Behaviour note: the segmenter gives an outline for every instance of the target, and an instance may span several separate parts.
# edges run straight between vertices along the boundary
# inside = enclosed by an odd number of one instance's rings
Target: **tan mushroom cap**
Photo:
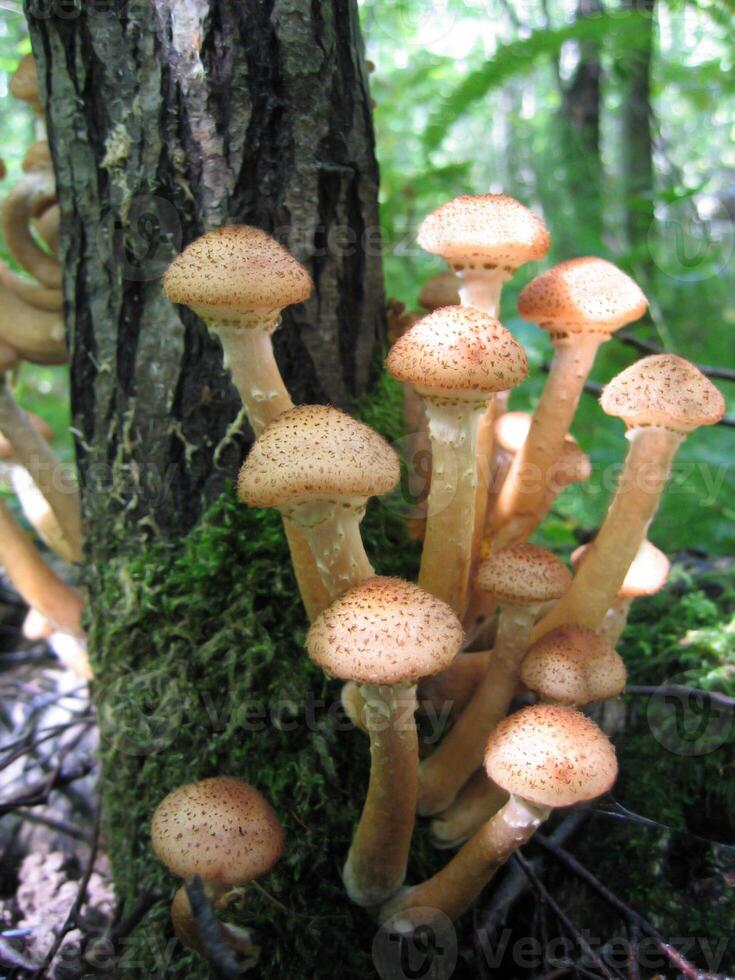
[[[464,400],[485,400],[494,392],[508,390],[518,385],[528,374],[528,362],[524,350],[498,320],[472,307],[451,306],[439,309],[422,318],[394,344],[387,357],[388,371],[398,380],[407,383],[425,396]]]
[[[628,427],[653,426],[666,428],[683,433],[688,433],[701,426],[716,424],[725,413],[725,400],[720,392],[699,369],[685,359],[668,353],[646,357],[636,362],[616,376],[604,389],[600,399],[601,406],[607,414],[621,418]]]
[[[223,227],[209,232],[189,244],[167,269],[163,279],[163,291],[172,302],[189,306],[204,318],[242,325],[248,325],[247,313],[274,313],[288,306],[305,300],[311,294],[312,282],[307,270],[267,233],[258,228],[242,225]]]
[[[590,629],[575,625],[567,625],[550,631],[530,647],[521,666],[521,679],[526,686],[546,700],[569,705],[583,705],[618,696],[625,688],[627,673],[623,660],[612,646]]]
[[[442,256],[456,268],[493,268],[500,267],[512,272],[526,262],[542,258],[549,251],[550,235],[542,220],[517,200],[502,194],[488,194],[473,196],[460,196],[441,206],[425,218],[420,227],[417,238],[418,244],[427,251]]]
[[[666,555],[648,540],[644,539],[626,575],[618,595],[619,599],[633,599],[656,594],[666,583],[670,572],[671,564]],[[590,544],[575,549],[571,556],[572,567],[576,570],[589,552]]]
[[[485,754],[485,767],[490,778],[508,792],[541,806],[564,807],[597,798],[611,788],[617,776],[617,763],[614,749],[607,737],[593,722],[572,708],[562,706],[538,705],[520,710],[500,723],[490,737]]]
[[[449,605],[410,582],[395,578],[378,576],[368,579],[346,592],[321,613],[310,628],[306,642],[310,658],[329,674],[341,679],[377,685],[411,683],[447,668],[459,652],[463,641],[463,630],[457,617]]]
[[[289,410],[269,424],[255,444],[240,471],[238,482],[238,494],[245,503],[255,507],[278,507],[307,498],[366,498],[387,493],[395,487],[400,477],[400,465],[396,453],[380,435],[361,422],[333,407],[316,405],[303,405]]]
[[[53,431],[50,425],[42,418],[32,412],[28,412],[27,415],[34,428],[42,435],[45,440],[50,442],[53,438]],[[15,449],[6,437],[0,433],[0,459],[6,460],[15,457]]]
[[[446,306],[459,305],[460,301],[458,280],[454,272],[444,272],[435,275],[426,280],[421,287],[418,299],[420,305],[430,311]]]
[[[153,849],[161,861],[178,877],[186,878],[197,873],[204,881],[232,886],[246,882],[266,873],[282,855],[284,844],[283,831],[271,806],[252,786],[234,778],[214,777],[179,787],[164,798],[154,813],[151,830]]]
[[[52,161],[48,142],[45,140],[40,140],[30,146],[25,155],[22,162],[22,170],[27,173],[39,169],[51,167]]]
[[[493,553],[480,564],[475,582],[477,588],[492,593],[500,603],[516,605],[535,604],[559,599],[568,589],[572,580],[571,573],[560,559],[547,549],[531,544],[520,544]]]
[[[40,91],[36,63],[33,54],[27,54],[20,61],[9,82],[9,91],[17,99],[37,104],[39,101]]]
[[[522,447],[529,432],[532,420],[532,416],[529,412],[513,411],[502,414],[493,424],[494,440],[501,449],[513,454],[517,453]]]
[[[559,491],[569,484],[586,481],[590,478],[592,470],[591,461],[571,434],[567,434],[562,445],[561,452],[549,469],[547,476],[547,481],[550,489]]]
[[[599,258],[587,257],[563,262],[533,279],[520,293],[517,308],[520,315],[552,333],[600,333],[611,334],[623,326],[640,318],[646,311],[648,302],[642,291],[632,279],[610,262]]]

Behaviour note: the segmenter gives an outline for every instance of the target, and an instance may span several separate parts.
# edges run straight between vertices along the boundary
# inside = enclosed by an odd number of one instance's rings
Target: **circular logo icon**
[[[713,221],[702,221],[693,202],[686,200],[668,205],[664,214],[651,226],[647,238],[649,250],[655,264],[666,275],[681,282],[699,282],[718,276],[729,263],[735,247],[735,229],[732,218],[727,215]]]
[[[414,908],[411,913],[419,923],[412,932],[407,933],[400,920],[405,919],[404,914],[398,913],[387,920],[375,935],[372,947],[373,962],[381,980],[449,980],[453,974],[458,960],[458,948],[456,932],[450,919],[441,911],[431,908]]]
[[[686,684],[682,675],[665,682],[650,698],[646,707],[646,716],[649,727],[655,739],[666,749],[676,755],[692,757],[704,755],[718,749],[732,737],[733,732],[734,712],[732,706],[705,692],[692,691]]]
[[[151,756],[169,747],[176,738],[183,718],[190,707],[187,703],[187,696],[177,683],[156,673],[140,672],[118,677],[99,692],[96,699],[101,738],[109,742],[116,751],[129,756]]]

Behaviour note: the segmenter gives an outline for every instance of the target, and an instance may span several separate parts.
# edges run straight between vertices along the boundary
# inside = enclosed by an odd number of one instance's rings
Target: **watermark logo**
[[[733,708],[726,702],[718,700],[716,695],[710,696],[705,692],[693,691],[686,686],[686,678],[682,675],[673,678],[660,686],[650,698],[646,707],[646,717],[651,733],[658,743],[675,755],[693,757],[705,755],[720,748],[733,736]]]
[[[458,945],[456,932],[450,919],[438,909],[416,908],[411,911],[416,918],[426,920],[408,935],[400,926],[401,913],[392,916],[383,924],[375,936],[372,948],[373,963],[381,980],[448,980],[453,974],[458,960]]]

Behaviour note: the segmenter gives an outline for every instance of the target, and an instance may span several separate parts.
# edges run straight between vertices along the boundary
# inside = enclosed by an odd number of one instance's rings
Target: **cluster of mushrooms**
[[[22,629],[27,639],[47,639],[64,662],[79,675],[88,679],[90,674],[82,625],[82,596],[53,565],[72,566],[80,560],[82,539],[79,493],[73,479],[51,447],[52,430],[44,420],[20,409],[13,395],[14,376],[24,362],[42,365],[60,365],[67,361],[63,322],[62,273],[58,255],[60,217],[49,147],[45,139],[37,73],[32,55],[23,58],[10,82],[10,94],[30,105],[35,114],[38,139],[26,152],[22,165],[24,175],[4,197],[0,212],[4,242],[20,271],[0,261],[0,478],[12,490],[29,525],[48,551],[42,551],[17,521],[4,499],[0,498],[0,564],[30,609]]]
[[[648,302],[638,286],[616,266],[599,258],[574,258],[538,275],[520,294],[518,312],[549,333],[555,350],[548,378],[533,415],[507,412],[508,394],[527,377],[528,363],[523,348],[498,319],[502,286],[522,264],[545,256],[551,240],[541,219],[504,194],[455,198],[425,218],[418,235],[421,247],[445,259],[451,270],[427,282],[420,296],[427,315],[399,315],[387,361],[389,373],[405,385],[411,453],[431,452],[430,486],[424,511],[411,519],[424,542],[418,584],[376,574],[361,540],[360,525],[369,498],[393,492],[399,480],[399,457],[378,433],[333,406],[292,404],[274,359],[271,337],[284,307],[306,300],[313,286],[305,269],[264,231],[248,226],[221,227],[192,242],[168,268],[162,285],[170,301],[190,307],[217,337],[257,439],[238,475],[238,494],[246,505],[280,510],[298,584],[311,625],[306,644],[312,662],[343,683],[341,700],[349,716],[370,738],[371,773],[365,801],[342,873],[349,898],[401,934],[459,917],[515,849],[527,841],[553,810],[592,800],[609,790],[618,772],[613,746],[584,708],[622,693],[627,673],[616,648],[632,599],[658,591],[668,577],[668,559],[646,539],[677,449],[693,429],[718,422],[725,410],[722,396],[694,365],[672,354],[645,357],[612,379],[600,399],[602,410],[623,420],[630,448],[619,483],[596,539],[573,555],[574,575],[552,552],[527,542],[564,486],[590,477],[590,461],[568,431],[597,350],[616,330],[642,317]],[[160,804],[151,824],[155,852],[181,879],[198,874],[219,907],[274,863],[283,848],[283,833],[269,805],[251,786],[229,778],[215,778],[175,790]],[[405,888],[406,868],[416,815],[432,817],[431,834],[438,847],[460,848],[442,870],[425,882]],[[439,746],[421,756],[414,712],[428,706],[450,709],[451,724]],[[194,950],[199,945],[186,892],[182,886],[171,910],[177,935]],[[509,713],[518,694],[531,692],[537,703]],[[242,938],[221,926],[237,949]]]

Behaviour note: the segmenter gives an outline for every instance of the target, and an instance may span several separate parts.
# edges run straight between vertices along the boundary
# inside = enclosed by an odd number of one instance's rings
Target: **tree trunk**
[[[195,317],[172,307],[161,294],[160,278],[171,257],[203,231],[232,221],[256,224],[275,234],[311,271],[316,286],[312,300],[286,312],[275,340],[277,357],[295,401],[327,401],[351,408],[368,387],[373,359],[383,336],[383,299],[377,212],[377,172],[367,83],[355,0],[150,0],[91,0],[81,6],[27,0],[27,11],[46,109],[62,214],[62,252],[75,433],[86,530],[84,575],[88,593],[88,623],[101,737],[104,838],[126,913],[142,901],[150,908],[139,924],[119,931],[94,965],[107,977],[197,977],[209,974],[171,939],[167,905],[177,885],[149,851],[148,820],[159,800],[175,785],[211,774],[239,775],[257,785],[277,808],[289,838],[286,856],[266,883],[275,900],[254,892],[234,917],[255,928],[263,949],[264,977],[333,976],[334,962],[367,976],[371,945],[355,938],[366,927],[360,913],[345,912],[338,870],[362,793],[366,762],[349,761],[360,745],[354,733],[339,736],[327,707],[338,691],[307,664],[303,648],[304,624],[276,514],[249,512],[235,500],[230,486],[251,437],[216,344]],[[339,914],[344,921],[328,958],[316,917]]]

